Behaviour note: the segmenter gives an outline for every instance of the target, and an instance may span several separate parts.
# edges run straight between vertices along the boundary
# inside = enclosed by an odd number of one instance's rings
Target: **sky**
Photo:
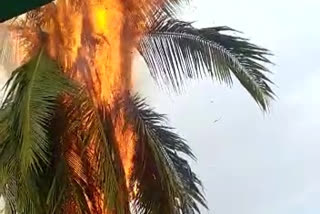
[[[201,213],[229,214],[320,214],[320,172],[318,165],[320,161],[319,128],[320,122],[320,100],[318,96],[320,89],[320,64],[318,63],[320,55],[320,33],[318,12],[320,8],[320,1],[316,0],[222,0],[194,0],[191,5],[182,9],[181,16],[184,20],[195,21],[195,26],[202,27],[218,25],[227,25],[240,31],[253,42],[271,50],[275,56],[271,58],[275,64],[269,68],[275,73],[270,76],[275,83],[274,89],[278,97],[271,104],[271,112],[264,115],[247,93],[236,82],[232,88],[213,83],[209,80],[191,82],[184,93],[180,95],[170,95],[158,89],[148,74],[141,60],[137,59],[135,67],[137,71],[135,75],[138,89],[159,112],[168,114],[171,124],[181,136],[188,141],[198,159],[197,162],[190,163],[203,182],[210,211],[205,210]],[[0,83],[4,78],[0,77]]]
[[[187,139],[198,159],[192,166],[203,182],[210,211],[203,210],[201,213],[232,214],[320,214],[320,171],[318,166],[320,162],[320,134],[319,130],[320,124],[320,66],[319,62],[320,52],[320,30],[318,26],[320,1],[316,0],[258,0],[194,0],[189,7],[183,8],[181,16],[184,20],[195,21],[195,26],[200,27],[219,25],[226,25],[241,31],[243,35],[255,43],[271,50],[274,55],[271,59],[276,64],[270,67],[274,74],[270,76],[275,83],[274,89],[278,98],[271,103],[271,112],[264,115],[243,88],[236,84],[231,88],[213,84],[211,80],[193,81],[182,95],[172,95],[157,89],[145,70],[141,69],[137,76],[137,82],[140,91],[159,112],[168,114],[171,124],[181,136]],[[138,66],[143,63],[138,61]]]

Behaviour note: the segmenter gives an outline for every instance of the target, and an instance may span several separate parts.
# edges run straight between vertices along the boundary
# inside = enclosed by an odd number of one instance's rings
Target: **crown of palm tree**
[[[87,89],[67,76],[58,62],[49,57],[43,47],[32,58],[13,72],[5,87],[5,97],[0,110],[0,193],[5,197],[7,213],[106,213],[141,213],[192,214],[200,211],[199,205],[206,207],[206,201],[201,189],[201,182],[191,169],[186,157],[195,158],[185,140],[180,137],[168,126],[165,116],[154,112],[139,95],[133,95],[129,92],[116,100],[116,105],[111,109],[105,106],[96,105]],[[238,80],[263,110],[268,110],[269,101],[274,95],[270,87],[271,82],[266,75],[269,71],[264,65],[268,60],[269,51],[253,44],[241,37],[230,35],[237,32],[229,27],[214,27],[197,29],[190,23],[177,20],[170,14],[182,1],[166,1],[161,13],[150,20],[148,31],[136,47],[145,60],[155,81],[175,91],[180,91],[187,79],[212,78],[212,80],[231,85],[234,79]],[[113,121],[122,114],[126,117],[123,128],[130,127],[136,135],[136,142],[133,172],[127,187],[119,150],[115,141],[115,129]],[[88,164],[91,160],[96,166]]]

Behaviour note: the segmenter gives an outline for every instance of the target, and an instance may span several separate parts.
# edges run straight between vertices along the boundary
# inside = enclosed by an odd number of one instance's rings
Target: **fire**
[[[48,29],[49,38],[48,45],[48,52],[63,65],[65,71],[73,78],[87,87],[97,105],[113,107],[114,103],[119,96],[122,96],[131,89],[131,65],[132,57],[130,53],[133,48],[134,40],[138,38],[125,36],[126,19],[130,17],[125,17],[125,1],[117,0],[98,0],[86,1],[64,0],[58,0],[54,9],[57,15],[50,17]],[[133,167],[132,160],[134,152],[134,133],[129,129],[123,130],[125,116],[122,114],[114,121],[115,135],[128,186],[131,172]]]
[[[50,4],[42,8],[43,16],[40,24],[41,28],[48,36],[45,45],[50,56],[58,61],[69,76],[87,88],[97,106],[104,106],[109,109],[112,109],[119,98],[127,95],[132,90],[131,70],[132,56],[133,51],[141,37],[145,33],[147,24],[146,20],[152,16],[152,9],[151,5],[156,5],[161,6],[165,0],[57,0],[54,4]],[[130,181],[133,167],[133,158],[135,150],[136,137],[132,127],[126,125],[126,121],[124,112],[120,112],[120,116],[116,117],[112,122],[115,129],[115,138],[125,175],[127,187],[129,191]],[[94,158],[91,159],[90,165],[95,166]],[[94,144],[91,149],[94,151]],[[40,21],[35,19],[34,22]]]

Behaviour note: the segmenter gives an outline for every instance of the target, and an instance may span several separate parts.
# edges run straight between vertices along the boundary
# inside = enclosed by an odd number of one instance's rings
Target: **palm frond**
[[[44,213],[47,207],[44,200],[47,196],[48,187],[56,171],[51,165],[52,155],[52,142],[48,130],[56,109],[58,98],[64,94],[73,90],[73,84],[65,77],[56,64],[45,55],[42,50],[36,55],[29,62],[15,70],[12,74],[5,87],[5,98],[0,111],[0,131],[1,135],[0,150],[0,169],[1,173],[0,180],[4,189],[4,196],[7,204],[6,211],[10,213]]]
[[[142,1],[138,2],[142,5],[138,5],[140,7],[147,10],[149,14],[153,12],[153,13],[157,15],[161,14],[165,14],[171,16],[175,15],[175,14],[180,7],[183,3],[187,3],[190,1],[188,0],[149,0],[147,3]],[[125,4],[135,4],[136,7],[137,5],[137,3],[136,1],[130,1]],[[149,18],[147,17],[146,17],[147,19]]]
[[[183,139],[171,131],[173,130],[165,125],[166,120],[164,116],[156,113],[146,105],[145,101],[136,96],[130,100],[125,104],[130,123],[134,125],[138,140],[135,162],[134,175],[132,183],[136,189],[136,194],[134,198],[136,213],[163,213],[174,214],[179,213],[192,214],[196,212],[200,212],[198,206],[199,203],[206,208],[206,202],[200,190],[201,182],[191,170],[187,161],[180,156],[185,155],[194,158],[190,149]]]
[[[67,111],[66,106],[61,103],[59,99],[54,116],[50,122],[50,126],[48,127],[50,140],[51,143],[50,148],[52,155],[50,160],[50,164],[42,174],[36,177],[37,183],[42,189],[40,193],[44,199],[42,201],[42,206],[46,208],[46,213],[51,214],[58,213],[66,213],[72,207],[76,213],[89,213],[89,209],[84,191],[79,186],[78,180],[76,178],[66,156],[66,150],[70,144],[68,140],[72,142],[66,135],[67,135],[69,131],[68,126],[69,122],[67,119]]]
[[[16,203],[15,198],[16,200],[16,180],[14,177],[16,171],[14,167],[14,156],[16,148],[14,144],[10,144],[10,134],[11,130],[9,128],[9,119],[11,111],[11,106],[6,106],[0,109],[0,195],[4,197],[5,205],[5,209],[6,213],[15,213]]]
[[[164,7],[161,9],[167,14],[174,14],[179,6],[184,3],[188,3],[190,1],[188,0],[165,0],[164,3]]]
[[[141,54],[144,58],[150,70],[153,77],[158,83],[172,86],[175,90],[180,91],[186,79],[203,78],[209,76],[212,78],[230,85],[232,84],[232,74],[237,78],[263,110],[267,110],[269,101],[275,95],[269,85],[272,83],[266,75],[269,71],[262,63],[271,63],[267,57],[270,54],[268,50],[259,47],[251,43],[246,39],[228,34],[236,31],[227,27],[217,27],[197,29],[192,26],[191,23],[161,17],[150,28],[149,34],[141,40],[139,48]]]
[[[42,49],[39,54],[38,54],[26,64],[14,71],[11,77],[6,84],[6,97],[4,101],[4,106],[11,102],[14,106],[11,114],[12,128],[15,129],[14,140],[18,141],[19,147],[21,164],[21,168],[25,175],[30,171],[37,172],[41,171],[43,165],[40,163],[48,163],[48,159],[49,153],[48,149],[49,143],[47,132],[48,124],[54,113],[57,98],[70,89],[70,81],[59,72],[59,67],[43,53]]]
[[[5,200],[5,213],[15,213],[23,210],[27,212],[34,212],[36,208],[31,205],[36,205],[38,201],[38,197],[32,191],[34,187],[28,185],[29,181],[34,179],[22,179],[21,174],[19,169],[20,163],[18,157],[19,156],[18,147],[17,143],[13,140],[14,131],[11,127],[11,120],[10,122],[11,111],[8,111],[5,121],[0,122],[5,122],[6,126],[0,126],[2,134],[1,139],[2,137],[0,156],[0,190]],[[5,135],[2,133],[6,133]],[[35,203],[31,202],[34,201]],[[19,208],[24,207],[21,209]]]
[[[79,144],[80,150],[75,152],[75,154],[79,160],[78,162],[79,166],[70,166],[73,168],[82,168],[83,172],[82,175],[77,175],[81,181],[83,186],[88,186],[92,185],[90,189],[84,190],[87,196],[96,194],[98,190],[104,197],[104,207],[100,207],[103,209],[112,210],[116,210],[117,213],[126,213],[126,209],[128,208],[128,201],[125,196],[126,195],[125,180],[121,165],[115,146],[113,128],[109,111],[106,106],[96,105],[86,89],[81,89],[76,97],[72,97],[66,105],[67,119],[71,123],[67,128],[68,132],[72,133],[76,137]],[[90,193],[92,189],[97,190]],[[78,161],[73,161],[72,165]],[[73,150],[69,148],[68,151]]]

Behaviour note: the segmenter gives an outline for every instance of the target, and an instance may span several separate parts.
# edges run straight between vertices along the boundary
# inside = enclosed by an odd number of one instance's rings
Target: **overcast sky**
[[[188,140],[198,158],[198,162],[191,164],[203,181],[210,210],[202,213],[232,214],[320,214],[320,144],[320,101],[319,97],[320,89],[320,36],[319,19],[320,1],[316,0],[212,0],[194,0],[190,7],[185,9],[183,15],[184,19],[196,22],[197,26],[227,25],[241,31],[254,42],[271,50],[275,55],[272,59],[277,65],[270,67],[275,74],[271,77],[276,83],[275,90],[279,98],[272,104],[271,114],[264,115],[244,90],[236,84],[232,89],[214,84],[210,81],[201,81],[190,84],[187,91],[181,96],[171,96],[156,89],[145,74],[140,75],[138,79],[139,86],[158,111],[168,114],[172,125],[177,128],[178,133]]]
[[[186,7],[182,16],[185,20],[196,21],[197,26],[227,25],[241,31],[254,42],[270,49],[276,55],[272,58],[276,65],[271,67],[274,72],[272,78],[276,84],[275,90],[279,98],[272,105],[271,113],[265,116],[244,90],[236,84],[232,89],[214,84],[210,81],[192,82],[185,93],[180,96],[169,95],[158,90],[147,75],[145,69],[139,69],[140,73],[136,74],[138,84],[143,93],[159,112],[168,114],[172,125],[177,128],[177,132],[187,139],[199,160],[191,165],[203,181],[210,211],[202,213],[230,214],[320,214],[320,154],[319,140],[320,136],[320,101],[318,93],[320,92],[320,41],[319,15],[320,5],[319,0],[204,0],[194,0],[190,7]]]

